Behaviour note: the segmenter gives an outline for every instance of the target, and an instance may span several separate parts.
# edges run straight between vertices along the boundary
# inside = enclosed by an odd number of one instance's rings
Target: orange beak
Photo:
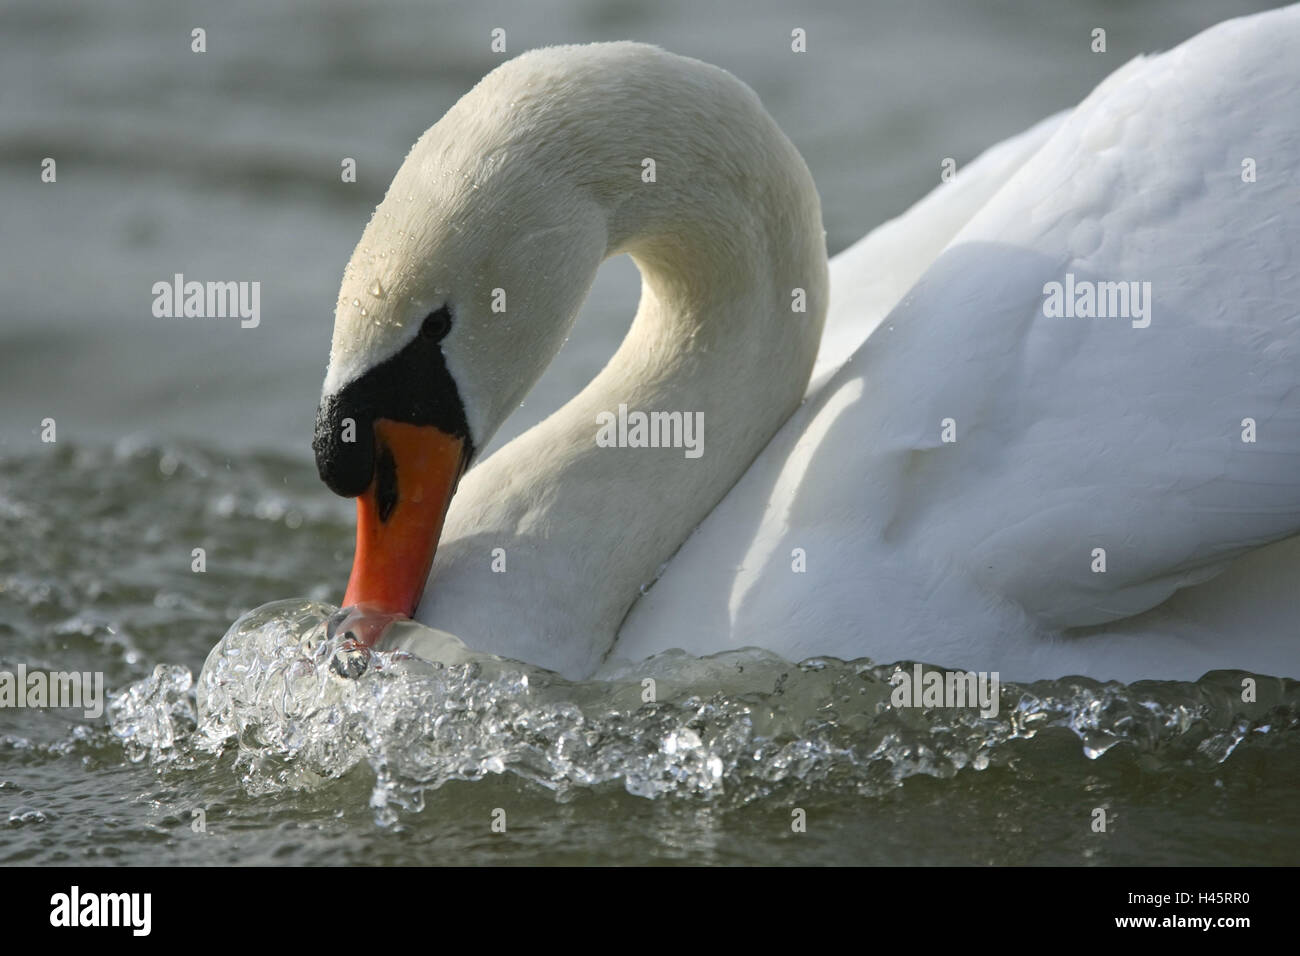
[[[365,605],[386,613],[411,616],[419,603],[430,571],[445,517],[464,465],[464,441],[429,425],[412,425],[379,418],[374,424],[376,455],[375,474],[368,489],[357,499],[356,555],[342,606]]]

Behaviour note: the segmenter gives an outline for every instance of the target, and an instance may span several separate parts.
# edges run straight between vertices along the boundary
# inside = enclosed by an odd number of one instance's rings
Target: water
[[[117,703],[98,721],[65,710],[0,710],[0,863],[610,863],[631,861],[749,863],[1293,863],[1300,855],[1297,685],[1262,676],[1257,704],[1239,702],[1240,675],[1213,675],[1196,684],[1103,685],[1081,680],[1003,687],[999,717],[887,709],[888,662],[783,662],[753,651],[700,661],[669,655],[608,680],[573,684],[521,664],[483,659],[444,643],[442,669],[382,651],[352,680],[334,674],[328,624],[351,565],[352,508],[320,487],[308,449],[340,274],[366,218],[413,139],[495,62],[484,39],[492,25],[508,28],[512,50],[552,42],[635,37],[722,64],[753,85],[807,158],[821,189],[833,253],[926,192],[946,155],[962,160],[1080,97],[1132,53],[1166,47],[1253,4],[1208,2],[910,5],[748,3],[624,5],[486,3],[473,16],[444,4],[225,3],[220,9],[115,0],[61,4],[15,0],[0,10],[0,195],[6,214],[0,322],[0,669],[102,671]],[[608,264],[558,361],[498,439],[505,440],[551,412],[604,364],[635,307],[636,273],[623,261]],[[150,286],[179,272],[202,279],[263,281],[260,328],[153,319]],[[232,677],[219,706],[200,711],[204,661],[240,618],[227,643],[264,642],[252,659],[279,666]],[[1099,23],[1109,30],[1110,54],[1096,57],[1078,38]],[[806,60],[785,53],[792,23],[810,31]],[[59,184],[41,184],[35,172],[47,154],[59,158]],[[338,183],[339,157],[358,158],[359,183]],[[189,29],[208,27],[209,53],[189,53]],[[277,692],[284,676],[320,694],[289,697]],[[57,419],[58,443],[38,440],[44,417]],[[1108,833],[1091,832],[1096,807],[1109,811]],[[642,700],[644,677],[656,677],[656,701]],[[506,833],[493,832],[494,810],[505,811]]]

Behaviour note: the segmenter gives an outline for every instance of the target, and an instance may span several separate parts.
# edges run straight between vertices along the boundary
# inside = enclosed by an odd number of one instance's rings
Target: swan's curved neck
[[[575,174],[603,213],[608,255],[629,253],[642,273],[641,301],[631,329],[609,364],[569,404],[468,472],[454,501],[420,618],[459,634],[476,647],[533,661],[575,676],[590,673],[608,650],[629,607],[694,528],[722,498],[801,400],[814,362],[827,302],[827,267],[820,207],[811,176],[799,155],[747,88],[722,71],[675,57],[649,102],[617,102],[621,90],[603,90],[602,125],[589,124],[574,151],[584,158]],[[644,174],[654,159],[654,181]]]

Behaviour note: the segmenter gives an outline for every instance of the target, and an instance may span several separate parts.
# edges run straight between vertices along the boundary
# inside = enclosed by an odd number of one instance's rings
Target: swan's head
[[[357,552],[344,604],[369,604],[410,616],[421,598],[445,514],[459,478],[558,351],[607,251],[605,218],[573,167],[574,141],[549,114],[561,93],[554,89],[553,58],[525,54],[490,74],[417,141],[378,206],[346,268],[336,309],[331,352],[313,442],[320,477],[335,493],[358,498]]]
[[[459,477],[542,373],[561,345],[604,257],[630,252],[644,275],[641,305],[624,350],[659,375],[671,342],[683,340],[700,353],[723,344],[724,323],[705,328],[697,319],[712,312],[758,317],[767,333],[732,337],[724,344],[735,368],[751,367],[771,352],[810,369],[821,327],[826,269],[824,237],[815,187],[803,161],[749,88],[721,69],[637,43],[548,48],[524,53],[490,73],[415,144],[368,225],[344,273],[314,444],[320,476],[337,494],[358,497],[358,548],[345,602],[411,615],[421,598],[445,514]],[[764,397],[779,416],[802,394],[804,382],[792,380]],[[812,322],[789,322],[789,289],[808,289]],[[735,420],[749,397],[737,390]]]

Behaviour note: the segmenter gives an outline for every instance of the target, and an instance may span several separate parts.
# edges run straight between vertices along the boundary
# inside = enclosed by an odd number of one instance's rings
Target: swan
[[[908,660],[999,672],[1006,678],[1192,679],[1215,667],[1300,674],[1300,588],[1300,208],[1295,179],[1300,78],[1285,65],[1300,36],[1300,6],[1222,23],[1165,54],[1130,61],[1077,106],[990,150],[900,218],[880,227],[828,265],[818,194],[804,161],[749,88],[724,70],[638,43],[608,43],[531,50],[492,71],[414,144],[344,270],[313,445],[322,481],[357,502],[357,549],[344,603],[411,616],[473,646],[580,678],[675,647],[698,655],[755,644],[794,660],[815,656]],[[562,345],[602,260],[627,252],[643,278],[636,319],[610,363],[562,409],[482,461],[477,457]],[[635,413],[657,413],[658,447],[631,447]],[[699,422],[697,455],[680,440],[685,423]]]

